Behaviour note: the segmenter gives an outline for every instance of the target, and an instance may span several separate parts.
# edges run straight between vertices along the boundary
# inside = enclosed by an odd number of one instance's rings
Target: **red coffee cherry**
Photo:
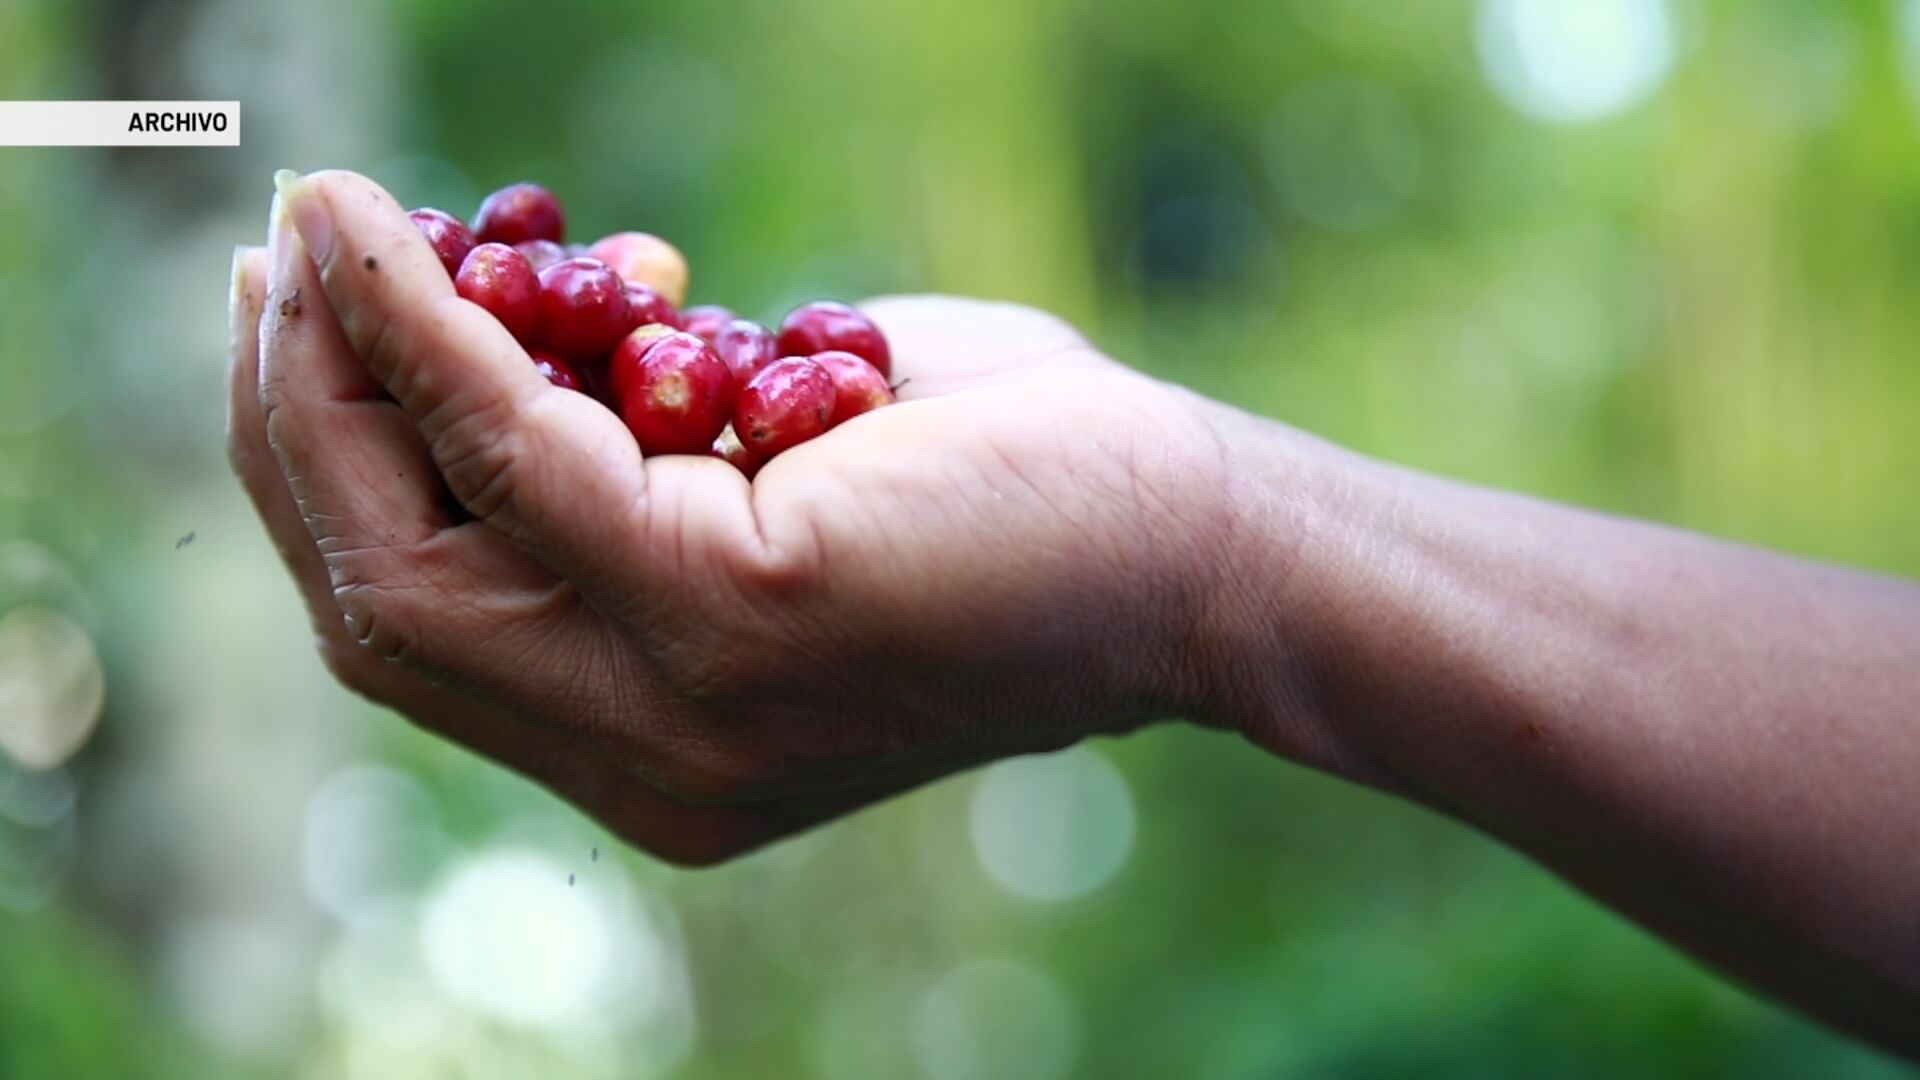
[[[731,416],[735,393],[732,372],[704,341],[689,334],[674,332],[654,339],[630,336],[616,349],[609,366],[620,413],[645,455],[672,454],[700,454],[708,452]]]
[[[835,402],[832,422],[836,426],[861,414],[896,401],[894,392],[883,375],[867,361],[851,353],[831,351],[813,355],[812,360],[827,371],[835,386]]]
[[[511,247],[496,242],[475,246],[458,269],[454,282],[458,295],[488,310],[523,346],[531,343],[537,324],[539,309],[540,282],[526,259]]]
[[[567,358],[578,359],[606,355],[631,328],[630,312],[624,283],[611,268],[591,258],[576,258],[554,263],[539,273],[539,313],[537,339],[542,348]]]
[[[765,462],[742,444],[729,423],[714,442],[710,451],[711,455],[731,464],[750,480]]]
[[[805,357],[786,357],[762,369],[741,389],[733,418],[733,428],[743,444],[757,456],[766,460],[825,432],[831,425],[835,400],[834,382],[824,367]]]

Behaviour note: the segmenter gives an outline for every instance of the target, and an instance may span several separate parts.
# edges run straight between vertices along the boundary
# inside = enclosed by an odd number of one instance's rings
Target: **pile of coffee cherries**
[[[871,320],[849,305],[828,301],[808,303],[790,313],[776,332],[714,304],[685,309],[688,263],[675,247],[650,233],[618,232],[587,246],[564,244],[564,213],[554,194],[537,184],[518,182],[485,198],[471,225],[438,209],[421,208],[410,215],[449,273],[460,296],[486,309],[523,345],[549,383],[592,396],[621,416],[645,454],[704,454],[723,458],[750,477],[770,458],[864,412],[895,401],[889,344]]]

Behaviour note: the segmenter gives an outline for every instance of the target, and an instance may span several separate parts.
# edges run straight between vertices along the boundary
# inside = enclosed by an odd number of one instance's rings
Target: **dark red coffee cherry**
[[[860,311],[846,304],[832,301],[819,301],[803,305],[790,313],[782,323],[778,339],[781,356],[809,356],[826,351],[846,351],[865,359],[885,376],[891,376],[891,357],[889,345],[878,327]]]
[[[648,286],[629,281],[625,285],[630,314],[630,321],[633,328],[654,324],[662,325],[677,330],[682,327],[682,317],[671,302]]]
[[[565,389],[584,392],[584,384],[580,374],[573,366],[556,356],[536,351],[530,354],[535,366],[551,385]]]
[[[462,263],[475,245],[475,238],[466,225],[454,216],[435,208],[419,208],[410,212],[409,217],[427,240],[450,277],[456,276]]]
[[[734,372],[737,382],[743,386],[759,371],[781,357],[777,343],[773,333],[759,324],[745,319],[735,319],[721,328],[709,339],[715,350]]]
[[[473,220],[473,230],[478,241],[512,244],[538,239],[560,242],[564,239],[564,216],[557,198],[544,187],[531,183],[515,183],[486,196]]]
[[[721,305],[700,305],[685,310],[682,314],[682,328],[712,343],[717,332],[738,317],[733,311]]]
[[[529,240],[513,244],[514,248],[527,258],[536,273],[553,264],[569,257],[565,247],[550,240]]]

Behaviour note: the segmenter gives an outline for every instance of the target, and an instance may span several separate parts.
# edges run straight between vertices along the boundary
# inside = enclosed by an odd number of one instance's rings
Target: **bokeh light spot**
[[[1052,1080],[1069,1072],[1078,1049],[1078,1027],[1073,1005],[1049,974],[1033,965],[992,957],[963,964],[939,980],[923,997],[912,1029],[918,1070],[930,1080]]]
[[[987,874],[1008,891],[1030,899],[1056,901],[1071,899],[1098,888],[1117,872],[1133,847],[1134,805],[1125,779],[1103,755],[1083,745],[1057,754],[1019,758],[995,764],[985,772],[974,792],[969,816],[975,853]]]
[[[49,769],[60,765],[84,744],[95,728],[104,702],[105,680],[100,660],[91,637],[84,628],[60,612],[36,606],[20,606],[0,616],[0,749],[28,768]]]
[[[1496,91],[1513,107],[1537,119],[1557,123],[1578,123],[1601,119],[1628,110],[1650,97],[1664,81],[1675,59],[1673,17],[1665,0],[1482,0],[1477,27],[1477,45],[1483,66]]]
[[[322,783],[306,805],[302,865],[308,894],[318,905],[346,923],[365,923],[410,897],[419,885],[418,876],[435,862],[443,842],[429,795],[410,775],[384,766],[358,765],[337,771]]]
[[[1920,109],[1920,0],[1904,0],[1898,11],[1898,28],[1902,71],[1915,107]]]
[[[584,1021],[604,992],[610,976],[606,963],[614,935],[606,912],[582,889],[568,886],[566,867],[536,852],[505,850],[478,855],[458,865],[425,905],[423,941],[427,970],[446,995],[477,1012],[500,1021],[536,1027],[560,1027]]]

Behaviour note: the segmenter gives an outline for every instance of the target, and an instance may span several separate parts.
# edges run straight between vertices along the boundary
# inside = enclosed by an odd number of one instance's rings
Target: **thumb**
[[[275,177],[287,212],[317,268],[322,286],[351,346],[416,425],[455,497],[471,512],[564,577],[618,578],[618,554],[638,529],[647,491],[639,451],[622,423],[588,397],[550,386],[512,335],[487,311],[458,297],[427,241],[392,196],[367,178],[348,172],[322,172],[306,178],[285,171]]]

